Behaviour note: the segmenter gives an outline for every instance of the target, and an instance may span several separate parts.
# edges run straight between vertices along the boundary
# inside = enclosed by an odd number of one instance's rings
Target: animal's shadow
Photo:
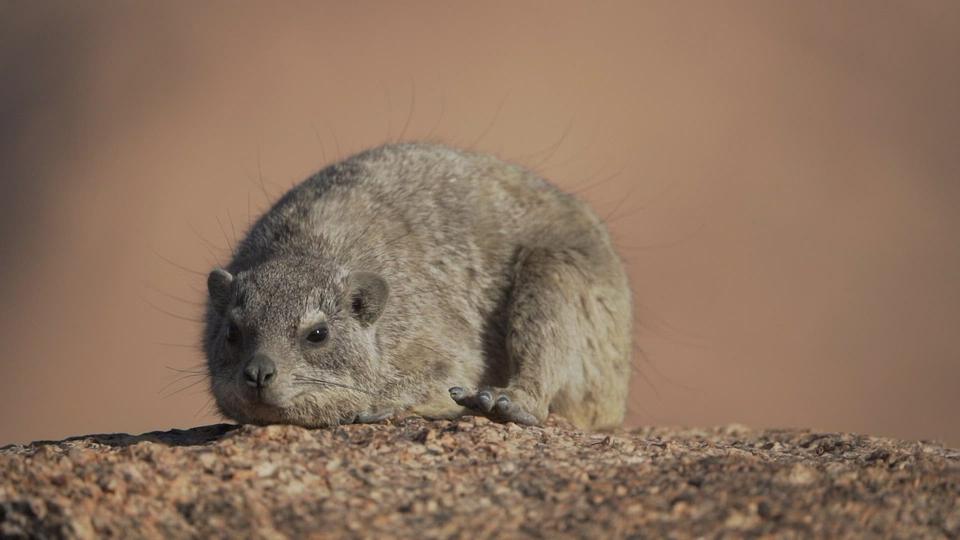
[[[166,431],[154,431],[136,435],[121,433],[94,434],[70,437],[62,440],[42,440],[23,445],[13,445],[3,446],[0,450],[6,450],[16,447],[35,447],[51,445],[57,445],[74,441],[87,441],[111,447],[126,447],[142,442],[148,442],[162,444],[169,446],[198,446],[217,441],[227,434],[240,427],[239,425],[222,423],[186,429],[173,429]]]

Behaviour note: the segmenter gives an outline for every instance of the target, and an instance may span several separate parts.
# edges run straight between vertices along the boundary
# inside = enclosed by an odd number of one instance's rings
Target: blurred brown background
[[[630,424],[797,426],[941,440],[960,446],[960,344],[956,338],[960,307],[960,6],[955,2],[444,3],[222,2],[64,4],[0,1],[0,120],[2,324],[0,328],[0,444],[100,431],[140,431],[213,422],[203,383],[167,396],[193,382],[170,370],[199,366],[198,324],[162,313],[197,318],[204,285],[205,274],[251,217],[267,204],[259,177],[272,198],[334,158],[393,139],[437,139],[490,152],[528,164],[569,190],[592,186],[581,193],[609,222],[630,268],[638,307],[638,339],[646,354],[635,382]]]

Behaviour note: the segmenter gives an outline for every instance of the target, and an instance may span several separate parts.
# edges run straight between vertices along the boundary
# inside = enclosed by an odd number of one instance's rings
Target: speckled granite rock
[[[648,429],[605,435],[583,433],[554,418],[543,429],[496,424],[478,417],[449,422],[408,418],[375,425],[355,425],[312,431],[290,426],[240,427],[221,425],[140,435],[95,435],[0,449],[0,532],[3,536],[84,537],[465,537],[672,537],[770,535],[781,537],[835,536],[952,537],[960,536],[960,452],[936,444],[804,431],[752,431],[735,427],[706,430]]]

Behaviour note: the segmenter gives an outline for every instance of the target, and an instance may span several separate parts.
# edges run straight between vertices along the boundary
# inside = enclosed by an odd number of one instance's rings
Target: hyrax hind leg
[[[631,307],[629,292],[620,261],[606,245],[582,249],[529,249],[519,253],[507,313],[506,347],[509,371],[507,386],[470,389],[455,387],[450,389],[451,397],[460,405],[487,415],[496,420],[530,424],[541,424],[549,412],[556,412],[584,429],[609,429],[620,425],[624,416],[629,378]]]

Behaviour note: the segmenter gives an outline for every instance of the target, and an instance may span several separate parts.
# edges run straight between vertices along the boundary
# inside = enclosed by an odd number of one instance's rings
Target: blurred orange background
[[[214,422],[204,383],[171,371],[203,365],[197,346],[206,271],[222,260],[250,218],[286,189],[330,161],[390,140],[436,139],[489,152],[529,165],[564,188],[577,191],[605,216],[629,265],[637,306],[637,338],[646,355],[637,358],[629,424],[710,425],[736,422],[754,426],[800,427],[941,440],[960,447],[960,341],[960,4],[953,2],[786,2],[464,3],[284,2],[70,3],[10,1],[0,4],[0,119],[2,324],[0,328],[0,444],[110,430],[133,432]]]

